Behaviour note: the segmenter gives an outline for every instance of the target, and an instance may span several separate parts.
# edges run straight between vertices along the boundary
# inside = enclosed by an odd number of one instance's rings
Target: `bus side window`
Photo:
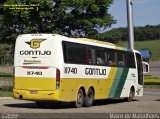
[[[105,54],[104,49],[97,48],[96,51],[96,53],[97,65],[105,65]]]
[[[105,54],[105,64],[108,65],[108,61],[107,56],[108,54],[106,49]]]
[[[91,60],[93,65],[97,64],[96,63],[96,58],[95,49],[91,47]]]
[[[91,56],[91,52],[90,47],[87,47],[86,45],[86,64],[92,64]]]
[[[116,55],[114,50],[108,50],[108,59],[107,59],[109,67],[110,66],[116,66],[117,65],[116,60]]]
[[[131,52],[126,52],[125,54],[126,66],[131,68],[135,68],[136,66],[135,65],[135,61],[134,54]]]
[[[63,49],[65,56],[64,54],[65,59],[64,57],[66,63],[82,64],[86,64],[88,62],[89,64],[89,58],[88,56],[88,61],[85,60],[87,60],[86,56],[87,56],[86,46],[85,45],[81,45],[74,43],[66,43],[66,47],[64,44],[65,47],[62,47],[65,49]],[[65,50],[67,51],[64,51]]]
[[[124,53],[121,51],[117,51],[117,56],[118,66],[121,67],[125,66],[125,60]]]

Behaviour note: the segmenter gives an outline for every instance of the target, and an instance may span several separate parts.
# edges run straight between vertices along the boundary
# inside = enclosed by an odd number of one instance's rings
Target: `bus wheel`
[[[88,92],[84,100],[84,105],[87,107],[91,107],[93,105],[94,97],[94,93],[92,89],[90,87],[88,91]]]
[[[84,94],[82,90],[83,89],[79,89],[77,96],[77,99],[75,103],[75,107],[78,108],[82,107],[84,100]]]
[[[130,97],[126,98],[128,102],[129,102],[133,101],[134,95],[134,91],[132,87],[130,90],[129,96]]]

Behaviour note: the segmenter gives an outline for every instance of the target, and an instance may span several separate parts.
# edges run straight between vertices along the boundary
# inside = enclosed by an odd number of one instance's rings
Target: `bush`
[[[13,47],[11,45],[5,44],[0,44],[0,65],[13,65],[13,58],[14,60],[13,55]]]
[[[160,85],[160,82],[144,82],[144,85]]]
[[[12,92],[13,91],[13,87],[11,86],[4,86],[3,88],[2,86],[0,90],[3,91],[7,91]]]
[[[13,74],[4,72],[0,72],[0,77],[13,77]]]
[[[145,76],[144,79],[144,85],[160,85],[160,78],[155,77],[151,76]]]

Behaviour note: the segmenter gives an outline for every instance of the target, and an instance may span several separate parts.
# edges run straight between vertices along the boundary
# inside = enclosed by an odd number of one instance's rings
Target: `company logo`
[[[41,42],[42,42],[47,39],[33,39],[29,42],[24,42],[27,43],[29,45],[30,45],[31,48],[36,49],[40,47]]]

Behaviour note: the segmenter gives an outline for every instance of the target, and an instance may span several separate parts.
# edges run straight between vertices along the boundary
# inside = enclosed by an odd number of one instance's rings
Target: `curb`
[[[6,99],[15,99],[12,97],[0,97],[0,100],[3,99],[1,100]]]

